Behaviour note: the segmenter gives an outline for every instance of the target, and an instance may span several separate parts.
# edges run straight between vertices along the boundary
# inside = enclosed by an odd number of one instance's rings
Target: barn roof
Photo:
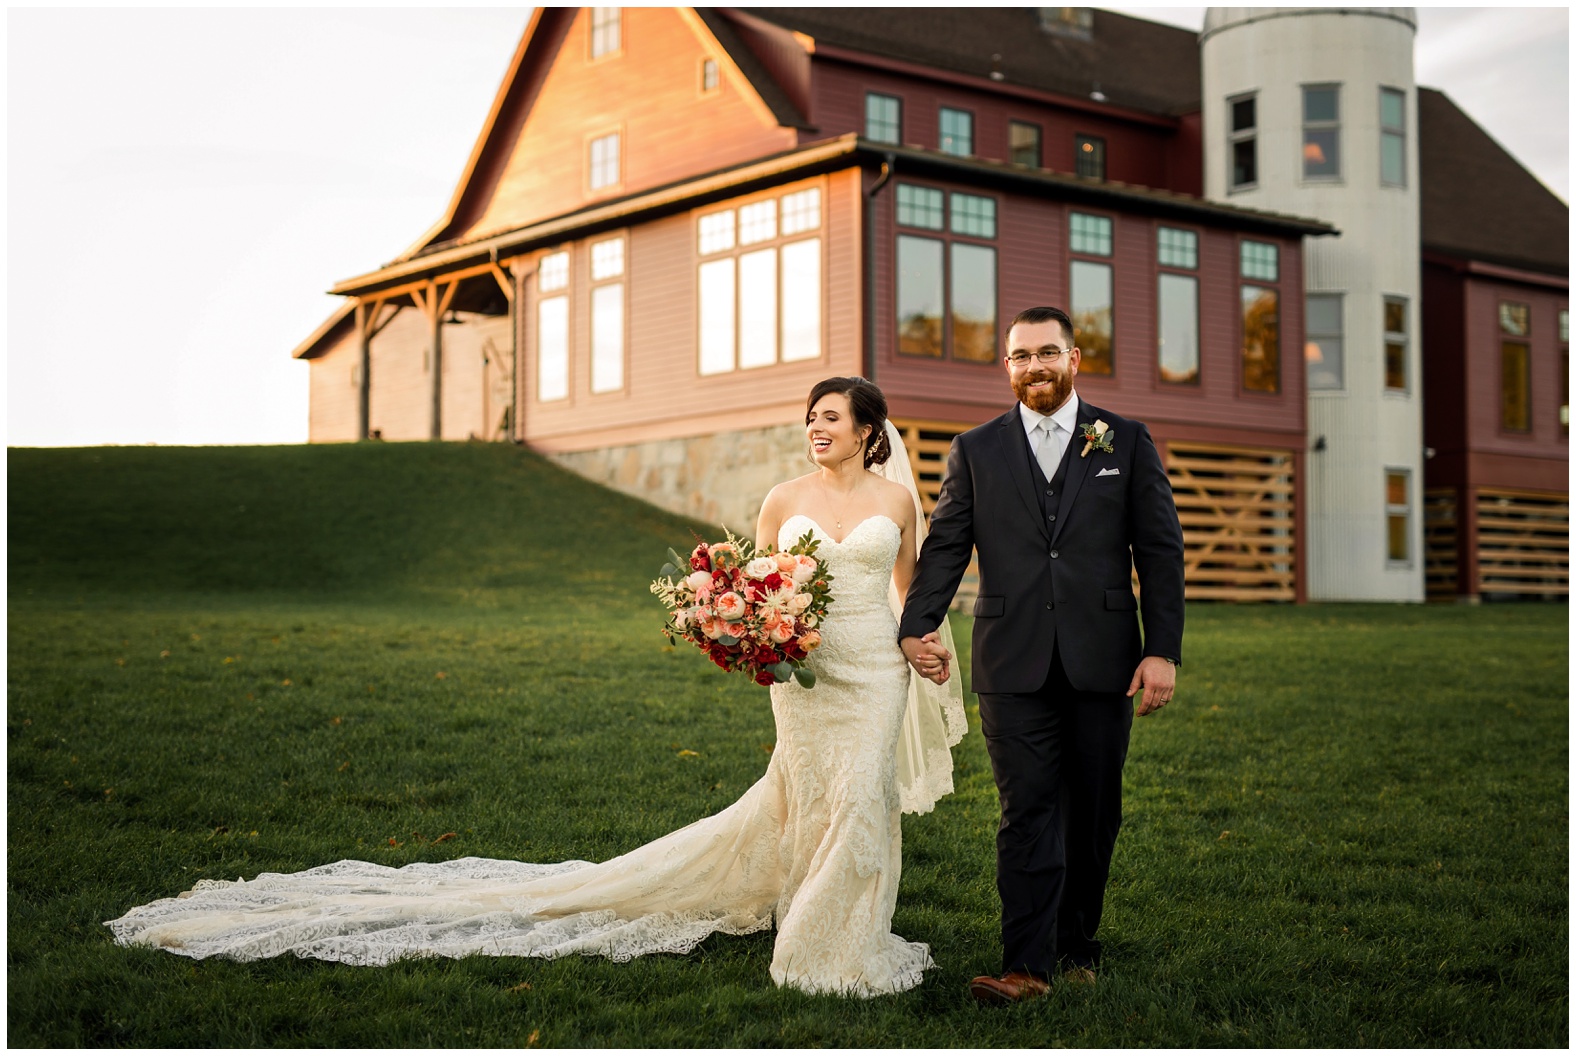
[[[1569,208],[1440,90],[1418,88],[1421,236],[1424,249],[1451,256],[1566,276],[1569,269]]]
[[[810,8],[743,8],[744,13],[838,48],[1082,99],[1095,98],[1116,106],[1170,116],[1200,109],[1201,87],[1198,35],[1192,31],[1098,9],[1089,12],[1091,24],[1086,28],[1045,29],[1035,8],[983,7],[860,8],[831,6]]]

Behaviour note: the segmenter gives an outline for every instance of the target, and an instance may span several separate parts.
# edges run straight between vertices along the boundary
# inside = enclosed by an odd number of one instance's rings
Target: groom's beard
[[[1021,402],[1030,409],[1042,414],[1050,414],[1065,403],[1073,388],[1073,378],[1070,372],[1025,375],[1013,381],[1013,390]],[[1030,390],[1029,384],[1049,379],[1051,383],[1050,387],[1040,390]]]

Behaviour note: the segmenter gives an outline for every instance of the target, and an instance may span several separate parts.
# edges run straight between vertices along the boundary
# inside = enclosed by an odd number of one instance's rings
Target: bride
[[[770,978],[807,992],[869,996],[911,989],[933,963],[927,946],[889,933],[901,868],[900,812],[926,812],[952,788],[950,750],[965,730],[961,694],[943,659],[931,659],[923,679],[913,679],[897,643],[895,614],[911,580],[924,524],[911,471],[879,388],[860,378],[831,378],[816,385],[807,402],[806,431],[816,471],[773,488],[762,506],[755,539],[786,547],[811,530],[836,580],[833,604],[809,664],[819,677],[811,690],[788,681],[770,689],[778,739],[766,774],[737,801],[720,812],[607,862],[536,864],[475,858],[394,868],[347,860],[288,875],[265,872],[252,881],[202,881],[190,892],[141,906],[108,923],[119,943],[156,946],[184,956],[253,960],[284,954],[375,966],[404,957],[603,955],[618,961],[657,952],[687,953],[713,932],[744,935],[777,926]],[[938,644],[951,655],[950,633],[944,622]]]

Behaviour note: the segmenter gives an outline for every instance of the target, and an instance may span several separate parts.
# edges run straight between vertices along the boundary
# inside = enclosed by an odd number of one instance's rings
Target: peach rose
[[[799,640],[799,646],[807,652],[819,647],[822,642],[821,633],[813,628],[804,633]]]
[[[747,604],[744,598],[732,591],[728,591],[717,598],[715,602],[715,610],[718,616],[725,620],[735,621],[744,616],[747,611]]]
[[[813,599],[809,594],[799,594],[791,598],[788,603],[788,610],[795,615],[801,615],[809,608],[812,603]]]
[[[778,619],[767,625],[766,630],[771,641],[778,644],[784,643],[790,640],[793,636],[794,625],[792,619]]]
[[[773,559],[775,562],[776,568],[779,573],[786,576],[791,575],[797,566],[797,556],[789,553],[784,552],[775,554]]]
[[[700,621],[700,626],[703,634],[709,638],[715,640],[721,637],[725,632],[725,623],[713,615],[709,615]]]
[[[742,639],[745,635],[747,630],[745,624],[741,622],[731,622],[726,624],[724,629],[726,634],[737,639]]]
[[[684,578],[684,583],[690,588],[698,592],[703,586],[709,587],[711,580],[711,573],[703,571],[694,571]]]

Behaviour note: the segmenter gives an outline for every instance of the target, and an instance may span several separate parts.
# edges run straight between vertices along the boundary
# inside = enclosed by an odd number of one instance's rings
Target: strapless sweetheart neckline
[[[787,520],[801,519],[810,523],[822,537],[826,541],[838,545],[842,545],[865,525],[876,520],[884,520],[901,530],[897,523],[885,514],[875,514],[862,520],[846,533],[841,540],[833,538],[814,518],[803,514],[794,514]]]

